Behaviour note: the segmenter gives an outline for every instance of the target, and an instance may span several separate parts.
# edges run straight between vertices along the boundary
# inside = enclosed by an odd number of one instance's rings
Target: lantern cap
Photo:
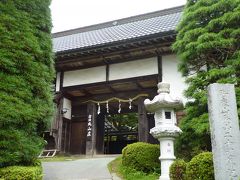
[[[151,112],[155,112],[158,110],[165,108],[178,110],[183,109],[183,103],[181,99],[175,97],[173,98],[170,93],[170,85],[169,83],[161,82],[162,83],[158,83],[158,95],[156,95],[152,101],[148,99],[145,100],[144,103],[147,110]]]

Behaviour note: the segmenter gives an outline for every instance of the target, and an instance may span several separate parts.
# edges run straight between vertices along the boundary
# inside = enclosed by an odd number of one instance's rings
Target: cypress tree
[[[184,10],[182,19],[178,26],[177,31],[178,32],[176,40],[173,46],[173,50],[176,52],[180,59],[179,69],[186,78],[186,82],[188,83],[188,88],[185,92],[185,96],[190,99],[186,106],[186,115],[180,124],[183,131],[183,133],[177,141],[177,151],[181,153],[182,156],[191,156],[203,150],[211,150],[210,134],[208,117],[207,96],[206,87],[212,83],[231,83],[235,84],[237,95],[238,112],[240,116],[240,30],[240,0],[188,0]],[[193,154],[188,154],[190,150]]]
[[[43,140],[40,136],[46,128],[52,115],[53,109],[53,105],[51,87],[54,75],[54,71],[52,51],[51,34],[51,19],[49,6],[51,0],[0,0],[0,32],[1,36],[0,41],[0,127],[0,167],[12,165],[28,165],[32,164],[39,154],[44,145]]]

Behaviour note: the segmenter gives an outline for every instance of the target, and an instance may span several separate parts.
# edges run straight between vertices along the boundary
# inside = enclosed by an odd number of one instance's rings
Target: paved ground
[[[42,162],[44,175],[43,180],[112,180],[112,177],[107,168],[107,164],[114,159],[116,158],[114,157],[96,157],[98,158],[93,158],[74,160],[75,161],[54,162]]]

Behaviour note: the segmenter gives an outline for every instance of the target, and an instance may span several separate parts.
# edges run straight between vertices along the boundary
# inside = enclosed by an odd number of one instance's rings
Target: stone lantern
[[[181,100],[176,98],[172,98],[169,93],[170,93],[170,84],[162,82],[158,84],[158,95],[154,97],[154,98],[151,102],[148,98],[144,102],[147,111],[156,113],[155,114],[154,116],[155,120],[155,127],[150,130],[151,135],[152,134],[154,138],[158,139],[160,142],[160,156],[159,158],[161,162],[161,175],[159,179],[162,180],[170,180],[169,173],[169,168],[170,166],[176,158],[174,155],[174,141],[177,136],[182,132],[180,128],[176,126],[177,122],[176,118],[176,114],[175,110],[178,110],[183,109],[183,104]]]

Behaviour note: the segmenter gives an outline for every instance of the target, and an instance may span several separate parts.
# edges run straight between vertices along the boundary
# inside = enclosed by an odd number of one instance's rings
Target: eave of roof
[[[154,37],[161,37],[175,34],[175,29],[181,17],[183,6],[181,6],[172,8],[141,15],[131,17],[122,19],[100,24],[66,31],[53,34],[53,39],[54,51],[57,55],[60,54],[65,54],[78,51],[85,51],[90,49],[99,48],[103,48],[108,46],[112,46],[146,39]]]

